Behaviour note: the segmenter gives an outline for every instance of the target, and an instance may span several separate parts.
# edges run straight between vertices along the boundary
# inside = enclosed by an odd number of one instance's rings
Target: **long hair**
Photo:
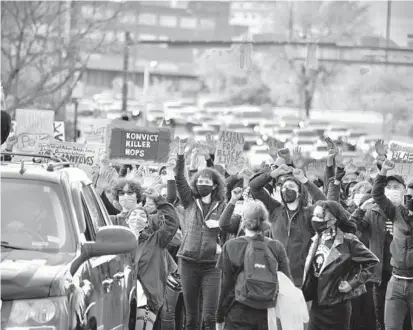
[[[214,201],[218,201],[222,202],[226,200],[226,192],[227,188],[226,187],[225,180],[222,175],[221,175],[215,170],[211,168],[205,168],[193,175],[191,179],[190,185],[193,192],[196,198],[200,198],[200,196],[196,184],[199,177],[203,177],[211,179],[216,187],[212,193],[211,198]]]
[[[333,201],[329,201],[326,200],[322,201],[318,201],[315,206],[321,206],[324,211],[328,210],[337,220],[336,226],[340,228],[343,232],[355,234],[357,230],[356,224],[349,220],[350,216],[350,213],[346,211],[346,210],[340,203]]]

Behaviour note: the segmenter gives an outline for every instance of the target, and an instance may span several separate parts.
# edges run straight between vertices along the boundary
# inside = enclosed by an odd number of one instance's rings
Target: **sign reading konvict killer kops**
[[[106,140],[107,152],[108,157],[111,162],[123,164],[158,165],[167,163],[169,156],[170,148],[173,137],[172,131],[165,128],[155,128],[139,127],[132,123],[116,123],[108,125],[106,131],[107,136]]]

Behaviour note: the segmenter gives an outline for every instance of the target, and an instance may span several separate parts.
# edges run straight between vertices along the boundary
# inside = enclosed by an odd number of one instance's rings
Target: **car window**
[[[91,215],[87,206],[87,205],[83,195],[82,198],[82,207],[84,215],[86,225],[86,229],[84,234],[87,241],[95,241],[96,237],[96,229],[94,226]]]
[[[41,250],[47,252],[53,252],[57,251],[66,252],[75,252],[75,246],[73,230],[70,226],[70,218],[63,192],[58,184],[43,181],[1,178],[1,226],[2,240],[7,242],[10,245],[17,246],[29,250]]]
[[[94,228],[97,230],[101,227],[106,226],[105,218],[102,212],[102,210],[90,186],[86,185],[82,187],[82,194],[90,214],[91,219],[93,223]]]

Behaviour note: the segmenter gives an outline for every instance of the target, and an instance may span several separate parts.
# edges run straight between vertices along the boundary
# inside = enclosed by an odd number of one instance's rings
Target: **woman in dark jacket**
[[[371,276],[369,270],[379,262],[378,258],[358,240],[354,234],[357,229],[355,224],[348,219],[348,213],[338,202],[330,201],[319,201],[313,211],[312,224],[316,233],[312,240],[312,244],[305,264],[302,290],[307,301],[313,301],[310,312],[310,321],[308,330],[348,330],[350,326],[351,312],[351,299],[357,297],[366,292],[365,283]]]
[[[186,329],[195,330],[200,329],[199,318],[199,296],[202,295],[203,304],[202,317],[205,330],[216,329],[216,312],[218,304],[221,273],[215,266],[221,250],[219,239],[220,232],[219,225],[219,219],[225,207],[226,189],[223,177],[216,171],[210,168],[206,168],[194,174],[190,186],[185,177],[185,160],[184,155],[186,144],[180,140],[176,170],[176,181],[177,189],[184,211],[183,226],[184,238],[178,253],[184,300],[186,311]]]

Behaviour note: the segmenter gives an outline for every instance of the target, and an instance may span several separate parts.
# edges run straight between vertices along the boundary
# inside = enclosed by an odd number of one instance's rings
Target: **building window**
[[[183,17],[182,17],[180,21],[180,25],[182,28],[195,29],[197,26],[197,22],[195,18]]]
[[[215,22],[213,20],[209,19],[201,19],[200,22],[200,28],[205,29],[211,29],[211,30],[215,28]]]
[[[177,23],[177,17],[173,16],[160,16],[160,25],[167,27],[176,27]]]
[[[139,16],[139,23],[145,25],[156,25],[157,21],[156,16],[155,14],[145,13],[140,15]]]
[[[139,39],[148,40],[157,40],[157,37],[155,35],[147,34],[140,34],[139,37]]]

